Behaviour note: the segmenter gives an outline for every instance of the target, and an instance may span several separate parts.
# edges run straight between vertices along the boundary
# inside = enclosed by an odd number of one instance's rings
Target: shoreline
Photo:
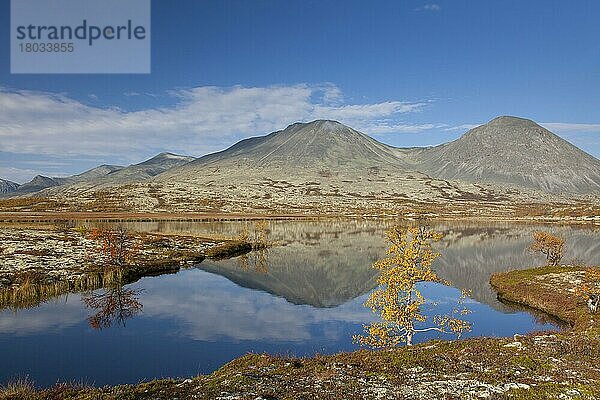
[[[442,222],[495,223],[509,223],[553,225],[594,226],[600,227],[600,217],[573,217],[507,216],[494,217],[486,216],[484,222],[479,215],[460,215],[450,216],[432,215],[424,216],[412,215],[372,214],[368,213],[358,214],[325,213],[317,215],[313,213],[285,213],[277,214],[213,212],[215,213],[177,213],[165,212],[151,213],[119,212],[63,212],[59,211],[37,212],[12,212],[0,211],[0,224],[21,223],[54,223],[64,221],[120,223],[118,222],[205,222],[234,221],[258,221],[262,220],[279,221],[311,221],[334,220],[370,220],[374,219],[416,221],[426,217],[428,220]]]
[[[75,400],[94,399],[224,399],[319,398],[326,392],[331,399],[452,399],[456,398],[527,399],[557,398],[568,399],[592,399],[600,397],[600,370],[596,367],[600,355],[600,328],[570,286],[580,284],[585,266],[561,266],[509,271],[493,274],[489,279],[500,300],[532,309],[568,323],[568,328],[504,338],[482,337],[448,341],[434,340],[408,347],[374,351],[361,349],[353,352],[300,358],[250,354],[234,359],[213,373],[190,378],[158,379],[140,383],[100,387],[85,387],[69,384],[58,384],[52,387],[36,390],[31,383],[22,382],[15,395],[7,395],[8,389],[0,388],[0,400],[29,398],[34,400],[67,399]],[[142,233],[137,232],[143,243],[151,243],[164,252],[162,259],[143,269],[131,268],[124,277],[127,282],[134,281],[143,276],[177,272],[191,260],[227,257],[229,244],[232,255],[252,249],[234,238]],[[20,299],[27,308],[65,291],[90,289],[94,286],[103,285],[103,277],[99,276],[90,281],[92,286],[78,285],[58,286],[47,291],[33,291],[33,297]],[[56,236],[83,236],[73,228],[47,225],[46,232]],[[44,233],[36,221],[26,228],[30,234]],[[44,245],[52,238],[38,238]],[[57,260],[64,264],[64,255],[59,254]],[[157,256],[150,252],[144,255],[150,259]],[[11,238],[10,227],[4,235]],[[0,297],[5,305],[9,299]],[[203,245],[201,254],[197,250]]]
[[[258,399],[288,398],[292,399],[321,398],[325,393],[329,399],[477,399],[482,398],[505,399],[594,399],[600,396],[600,371],[597,367],[597,361],[600,357],[600,339],[597,320],[590,314],[581,312],[583,305],[574,297],[565,299],[564,294],[548,297],[556,287],[542,285],[549,279],[553,282],[577,282],[569,278],[580,274],[583,267],[563,266],[551,269],[545,267],[496,273],[490,279],[498,290],[498,297],[536,309],[545,304],[541,311],[572,323],[571,328],[564,331],[538,332],[506,338],[483,337],[449,341],[434,340],[408,347],[374,351],[361,349],[353,352],[301,358],[251,354],[232,360],[210,375],[176,379],[159,379],[132,385],[128,384],[96,388],[61,385],[37,391],[29,389],[30,398],[35,400],[62,398],[77,400],[90,399]],[[540,290],[519,291],[523,286]],[[565,301],[574,307],[564,307]]]
[[[114,270],[107,265],[107,254],[100,249],[100,243],[89,238],[87,234],[74,228],[64,228],[48,226],[36,229],[29,226],[25,228],[7,228],[0,231],[0,309],[14,309],[31,307],[66,293],[96,290],[113,283]],[[135,249],[136,263],[119,267],[122,284],[132,283],[144,277],[175,273],[182,269],[201,262],[206,258],[215,259],[224,259],[247,253],[254,248],[252,243],[234,237],[183,235],[185,234],[169,235],[133,232],[128,235],[129,246]]]

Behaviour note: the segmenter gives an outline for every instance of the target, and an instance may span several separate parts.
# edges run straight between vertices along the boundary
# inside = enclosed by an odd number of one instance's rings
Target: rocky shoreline
[[[84,231],[70,227],[58,227],[50,225],[43,229],[31,227],[5,227],[0,230],[0,308],[13,308],[32,307],[50,298],[69,292],[75,292],[98,289],[103,286],[107,278],[102,267],[106,262],[107,255],[99,249],[99,243],[89,238]],[[220,238],[142,233],[132,233],[130,246],[136,249],[135,262],[123,269],[123,283],[131,283],[143,277],[177,272],[181,268],[200,262],[206,257],[223,258],[239,255],[252,249],[251,245],[235,238]]]

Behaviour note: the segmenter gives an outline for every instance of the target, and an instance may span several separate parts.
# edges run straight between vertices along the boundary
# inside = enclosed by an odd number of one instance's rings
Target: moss
[[[529,370],[531,372],[539,373],[543,373],[549,371],[552,367],[551,363],[546,360],[542,361],[534,358],[528,355],[520,355],[515,357],[510,360],[512,364],[520,368]]]

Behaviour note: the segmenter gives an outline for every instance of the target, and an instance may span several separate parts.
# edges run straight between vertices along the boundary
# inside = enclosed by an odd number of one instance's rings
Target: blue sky
[[[325,118],[337,119],[382,141],[397,146],[434,145],[457,138],[470,127],[501,115],[517,115],[535,120],[595,156],[600,158],[600,2],[591,1],[326,1],[229,1],[153,0],[152,5],[152,73],[148,75],[11,75],[9,57],[9,0],[0,1],[0,177],[22,182],[37,174],[60,176],[79,172],[102,163],[130,164],[165,150],[198,156],[227,147],[243,137],[265,134],[297,121]]]

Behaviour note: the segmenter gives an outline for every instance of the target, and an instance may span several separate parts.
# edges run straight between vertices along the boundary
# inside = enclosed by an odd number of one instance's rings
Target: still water
[[[123,298],[130,294],[140,309],[101,329],[93,328],[89,320],[95,309],[86,306],[80,294],[64,295],[32,309],[0,312],[0,382],[27,375],[39,385],[46,386],[59,381],[75,381],[98,385],[136,382],[153,378],[188,376],[211,372],[236,357],[253,352],[299,356],[355,350],[351,335],[361,333],[363,324],[373,321],[374,315],[362,305],[375,284],[375,273],[369,266],[385,254],[384,232],[390,222],[347,221],[343,222],[270,222],[270,238],[282,244],[272,249],[264,261],[252,256],[248,260],[234,259],[216,262],[208,260],[175,274],[144,278],[124,288]],[[503,336],[557,328],[550,320],[501,304],[487,282],[492,272],[542,264],[525,250],[534,231],[542,228],[563,236],[567,244],[565,260],[575,259],[589,263],[600,263],[600,231],[587,228],[565,227],[547,228],[512,224],[478,225],[437,224],[432,227],[446,235],[436,248],[442,255],[433,265],[441,277],[452,281],[455,287],[471,289],[472,293],[468,303],[473,330],[468,336]],[[157,232],[236,235],[246,223],[136,223],[128,224],[129,229]],[[437,313],[453,308],[460,293],[458,289],[429,284],[422,288],[425,298],[437,303]],[[417,336],[421,341],[437,336]]]

